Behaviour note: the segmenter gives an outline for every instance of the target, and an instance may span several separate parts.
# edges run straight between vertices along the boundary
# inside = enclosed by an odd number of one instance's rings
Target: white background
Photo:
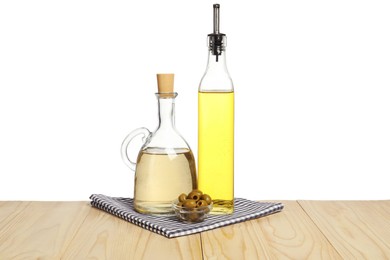
[[[156,83],[155,74],[159,72],[175,72],[175,89],[179,94],[176,105],[176,126],[197,154],[197,88],[206,66],[207,54],[206,37],[212,30],[212,1],[62,1],[0,1],[0,200],[87,200],[91,193],[101,193],[114,196],[133,196],[133,174],[121,161],[120,146],[125,134],[142,125],[154,130],[157,123]],[[390,1],[337,1],[221,1],[221,31],[228,35],[227,62],[236,90],[235,196],[256,199],[390,199],[390,190],[387,183],[390,167]]]

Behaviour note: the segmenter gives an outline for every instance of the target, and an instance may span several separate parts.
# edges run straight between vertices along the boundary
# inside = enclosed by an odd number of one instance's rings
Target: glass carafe
[[[140,213],[157,215],[164,214],[173,214],[171,207],[172,201],[178,197],[181,193],[187,193],[196,188],[197,184],[196,179],[196,170],[194,156],[188,144],[175,128],[175,100],[177,93],[173,92],[171,93],[156,93],[158,104],[158,118],[159,122],[156,130],[152,132],[145,128],[139,128],[130,133],[125,139],[122,144],[122,157],[125,163],[135,172],[134,195],[134,209]],[[127,153],[128,147],[132,139],[138,135],[144,135],[144,144],[140,150],[136,162],[132,162]]]

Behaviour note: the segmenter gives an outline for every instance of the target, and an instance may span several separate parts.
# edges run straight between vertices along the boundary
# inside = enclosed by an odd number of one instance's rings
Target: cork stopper
[[[174,95],[174,74],[157,74],[158,92],[160,95],[162,94],[167,97],[175,96]]]

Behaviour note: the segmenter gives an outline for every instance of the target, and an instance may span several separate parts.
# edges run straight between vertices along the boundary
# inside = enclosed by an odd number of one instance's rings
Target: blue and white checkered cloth
[[[227,215],[211,215],[203,222],[190,224],[182,222],[174,216],[158,216],[146,215],[136,212],[133,207],[133,199],[129,198],[116,197],[112,197],[100,194],[94,194],[90,196],[91,201],[91,205],[148,230],[164,236],[168,238],[172,238],[182,236],[193,234],[226,226],[262,217],[281,211],[284,207],[282,203],[260,202],[253,201],[241,198],[234,198],[234,213]]]

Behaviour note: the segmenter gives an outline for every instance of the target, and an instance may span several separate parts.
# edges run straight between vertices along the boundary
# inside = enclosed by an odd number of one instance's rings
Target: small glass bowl
[[[208,216],[212,209],[213,205],[213,203],[207,206],[200,207],[194,208],[187,208],[180,206],[176,205],[178,204],[178,200],[176,200],[172,202],[172,207],[174,211],[176,216],[181,220],[188,223],[195,223],[204,221]]]

